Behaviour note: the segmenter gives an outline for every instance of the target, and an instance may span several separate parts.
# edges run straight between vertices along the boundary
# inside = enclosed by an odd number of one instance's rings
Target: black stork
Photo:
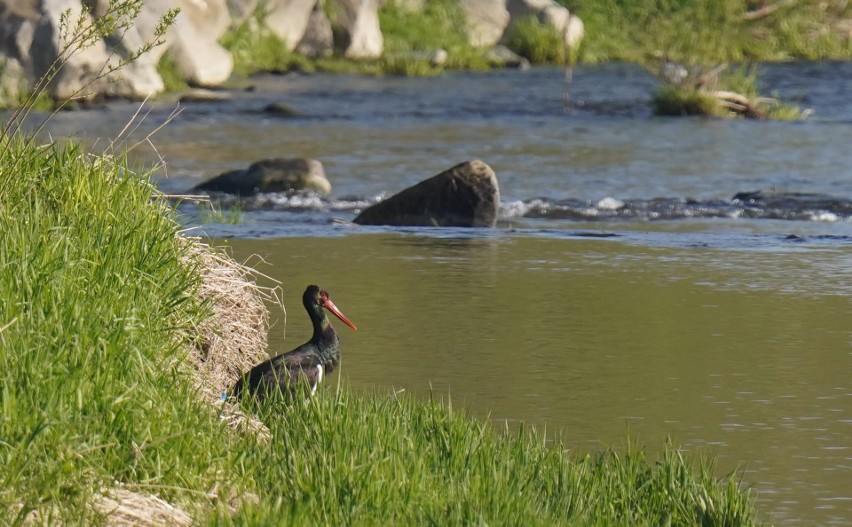
[[[343,315],[331,300],[327,291],[316,285],[309,285],[303,295],[303,304],[312,322],[313,334],[310,340],[289,352],[274,357],[257,365],[242,375],[231,391],[231,395],[239,397],[243,391],[247,391],[261,401],[279,389],[286,395],[293,395],[297,392],[299,384],[306,384],[310,389],[310,394],[313,395],[322,378],[336,369],[340,356],[339,338],[332,326],[323,308],[327,309],[353,330],[357,330],[356,326]]]

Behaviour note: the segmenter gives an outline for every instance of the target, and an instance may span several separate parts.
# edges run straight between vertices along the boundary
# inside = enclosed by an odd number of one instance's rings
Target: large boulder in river
[[[463,163],[410,187],[362,211],[353,222],[364,225],[429,226],[495,227],[500,202],[497,178],[491,167],[479,160],[474,160]]]
[[[220,192],[247,197],[263,192],[312,192],[325,196],[331,192],[331,185],[326,177],[322,163],[318,160],[301,158],[288,159],[276,158],[263,160],[254,163],[244,170],[234,170],[222,174],[196,186],[194,190]]]

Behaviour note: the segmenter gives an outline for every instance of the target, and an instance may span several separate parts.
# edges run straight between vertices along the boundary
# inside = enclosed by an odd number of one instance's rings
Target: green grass
[[[797,105],[786,103],[774,98],[762,97],[758,79],[758,68],[753,66],[736,68],[732,70],[726,69],[706,85],[696,86],[693,79],[686,81],[681,86],[664,82],[652,98],[651,104],[655,114],[663,116],[699,116],[722,117],[740,117],[744,114],[732,111],[723,105],[719,98],[712,95],[715,90],[734,92],[750,100],[751,110],[745,114],[749,117],[771,120],[802,120],[806,115]]]
[[[569,452],[567,446],[527,427],[509,434],[442,402],[380,392],[359,393],[347,387],[324,386],[313,400],[253,409],[271,430],[271,442],[229,431],[194,393],[185,361],[185,345],[208,310],[196,300],[199,272],[184,262],[172,210],[159,200],[146,176],[133,174],[122,159],[88,157],[75,145],[34,146],[15,136],[0,145],[0,366],[0,518],[14,526],[36,521],[26,515],[35,510],[39,524],[97,525],[104,521],[90,505],[99,489],[122,484],[130,489],[155,494],[192,513],[197,521],[212,525],[469,525],[754,525],[753,501],[733,476],[716,480],[711,462],[696,456],[691,461],[667,444],[656,461],[634,446],[595,453]]]
[[[122,163],[85,156],[78,147],[51,145],[35,148],[14,136],[0,145],[0,229],[3,233],[0,249],[0,392],[0,516],[17,525],[28,511],[36,510],[48,525],[60,520],[82,524],[98,520],[86,505],[96,489],[121,481],[180,487],[207,488],[212,472],[224,470],[224,458],[210,457],[212,445],[221,440],[222,430],[199,410],[182,367],[184,332],[205,314],[193,295],[199,275],[179,263],[181,252],[175,241],[176,226],[161,203],[151,201],[154,190],[143,176],[133,176]]]
[[[534,64],[563,64],[566,58],[564,43],[562,37],[555,28],[541,23],[533,15],[515,23],[509,31],[507,42],[507,47],[527,59]]]
[[[738,0],[703,1],[671,0],[565,0],[566,4],[584,21],[586,32],[580,52],[580,61],[587,63],[622,61],[644,63],[651,57],[661,54],[679,62],[708,64],[730,62],[765,61],[796,59],[849,59],[852,55],[852,40],[835,26],[839,20],[852,18],[852,6],[842,0],[794,2],[766,16],[751,20],[745,17],[747,10],[760,8],[761,3]]]
[[[244,204],[238,199],[228,203],[224,203],[218,200],[211,202],[200,202],[195,204],[194,213],[186,219],[198,224],[224,224],[235,225],[243,223],[244,219]]]
[[[262,409],[259,416],[269,424],[273,436],[271,447],[240,450],[247,483],[260,498],[259,505],[247,507],[234,517],[223,513],[210,519],[210,525],[265,525],[273,523],[308,525],[650,525],[754,525],[755,517],[751,502],[732,478],[716,481],[710,460],[687,461],[678,450],[667,444],[657,463],[634,446],[592,454],[571,454],[561,442],[547,440],[537,431],[524,427],[513,433],[498,431],[448,403],[380,393],[357,395],[347,388],[321,390],[313,401],[286,406],[281,404]],[[245,448],[234,444],[232,452]]]
[[[267,72],[282,73],[293,71],[313,72],[316,68],[311,60],[288,50],[284,42],[264,26],[261,18],[258,14],[255,18],[250,18],[239,25],[227,31],[220,40],[221,45],[230,52],[234,62],[234,73],[243,76],[258,72]]]
[[[380,25],[383,32],[385,55],[392,58],[385,61],[385,72],[393,74],[412,75],[431,75],[444,69],[486,70],[490,67],[483,51],[470,45],[464,32],[466,23],[463,12],[455,0],[434,0],[425,3],[423,10],[419,12],[411,12],[399,7],[393,2],[386,3],[379,11]],[[438,68],[416,58],[418,52],[431,52],[442,48],[448,52],[447,62]],[[415,58],[405,59],[407,53],[413,53]],[[414,63],[414,65],[403,65],[404,60]],[[418,62],[426,63],[421,66]]]
[[[676,86],[662,86],[652,97],[651,105],[655,114],[663,116],[704,116],[723,117],[727,113],[717,99],[703,91],[692,88],[684,88]]]
[[[169,53],[164,53],[161,57],[157,64],[157,71],[163,80],[165,93],[173,93],[187,90],[189,86],[188,82],[184,78],[179,71],[176,63]]]

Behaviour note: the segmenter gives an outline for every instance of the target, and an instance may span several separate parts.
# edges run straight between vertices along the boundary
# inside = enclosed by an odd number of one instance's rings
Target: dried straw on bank
[[[193,525],[193,519],[184,511],[153,495],[137,493],[122,487],[103,490],[99,499],[95,500],[94,505],[95,509],[106,517],[108,527],[150,527],[173,526],[180,527]]]
[[[222,394],[230,390],[241,374],[255,365],[267,359],[267,339],[269,315],[265,302],[271,301],[283,308],[279,287],[260,287],[255,281],[259,274],[255,269],[239,264],[222,251],[218,251],[196,238],[186,238],[188,263],[197,265],[202,277],[199,295],[202,300],[209,302],[212,315],[197,330],[198,338],[189,355],[189,361],[197,373],[196,382],[203,399],[221,413],[221,417],[233,428],[256,433],[262,440],[269,439],[269,431],[262,423],[244,414],[234,403],[222,401]]]

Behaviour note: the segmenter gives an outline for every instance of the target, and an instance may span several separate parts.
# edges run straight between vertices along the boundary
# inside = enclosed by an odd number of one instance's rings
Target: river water
[[[355,333],[338,323],[344,352],[340,375],[357,389],[441,394],[499,423],[529,422],[563,438],[569,448],[583,452],[637,438],[653,454],[667,437],[688,450],[718,455],[720,475],[740,468],[743,482],[757,495],[761,518],[776,525],[852,525],[852,341],[852,63],[803,63],[762,66],[763,89],[815,111],[805,122],[781,123],[652,117],[647,104],[656,82],[634,66],[616,65],[577,68],[570,86],[559,69],[448,74],[430,79],[368,78],[349,76],[267,76],[250,79],[251,90],[232,90],[230,102],[183,104],[180,116],[152,138],[157,151],[143,146],[133,154],[145,163],[167,160],[156,176],[163,191],[180,194],[203,179],[266,157],[312,157],[322,161],[334,188],[330,199],[275,196],[244,202],[237,225],[182,205],[187,223],[281,282],[289,316],[276,310],[270,343],[274,353],[295,347],[310,333],[299,299],[306,284],[321,284],[360,329]],[[362,207],[460,162],[480,158],[497,172],[503,204],[497,229],[360,228],[347,224]],[[138,106],[116,102],[101,109],[59,114],[48,127],[51,135],[79,137],[98,150],[129,121]],[[174,104],[156,101],[132,137],[141,138],[174,109]],[[776,201],[733,200],[735,194],[758,189],[783,193]],[[300,114],[292,119],[262,113],[269,103],[287,103]]]

